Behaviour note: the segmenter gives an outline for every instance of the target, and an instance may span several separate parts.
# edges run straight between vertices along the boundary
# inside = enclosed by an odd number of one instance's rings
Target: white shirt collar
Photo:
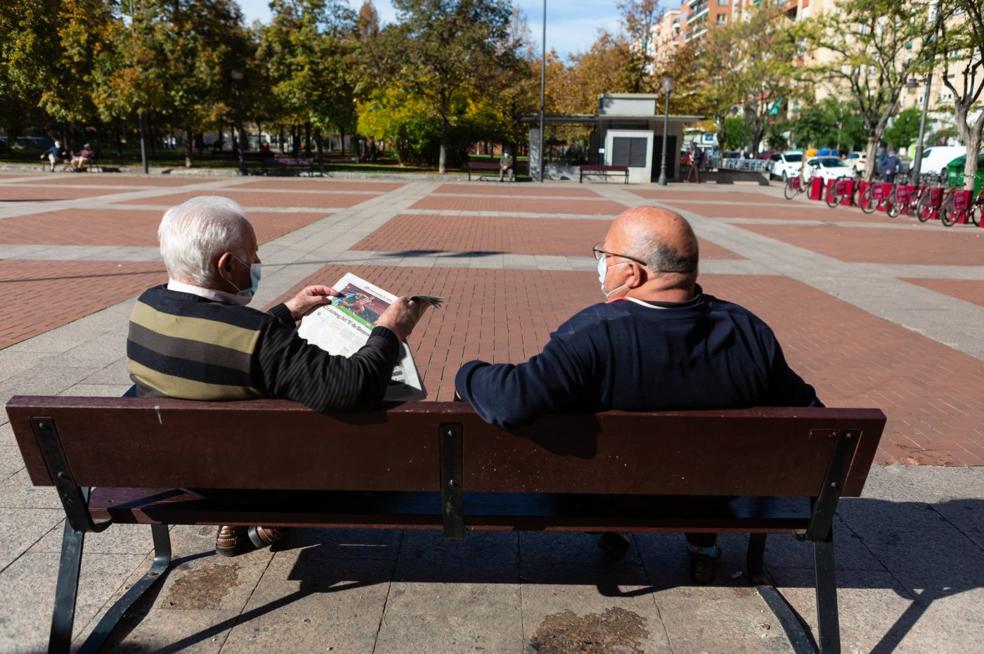
[[[245,305],[249,303],[252,298],[213,289],[188,284],[169,278],[167,289],[174,291],[192,294],[209,300],[227,304]]]

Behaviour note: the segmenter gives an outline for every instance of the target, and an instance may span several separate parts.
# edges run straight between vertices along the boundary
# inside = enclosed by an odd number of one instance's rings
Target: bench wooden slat
[[[629,493],[660,495],[818,495],[835,443],[833,428],[849,426],[861,432],[856,455],[845,480],[842,496],[860,495],[885,420],[880,410],[768,409],[650,413],[608,412],[597,415],[549,415],[531,426],[510,432],[483,423],[465,403],[420,403],[369,413],[318,415],[295,403],[275,400],[213,403],[160,399],[15,397],[8,404],[8,411],[32,481],[39,486],[52,483],[29,424],[30,416],[47,416],[54,421],[73,476],[79,485],[106,487],[171,487],[388,491],[436,491],[440,489],[438,433],[441,423],[461,423],[464,442],[463,489],[470,492]]]
[[[208,525],[230,524],[330,528],[403,528],[442,529],[441,496],[437,493],[354,493],[334,492],[295,494],[284,493],[275,499],[276,511],[270,511],[253,504],[236,504],[184,489],[133,489],[95,489],[90,500],[90,509],[97,520],[110,519],[119,524],[185,524]],[[728,509],[689,518],[670,511],[672,506],[660,498],[651,498],[655,508],[650,512],[640,509],[650,498],[559,494],[506,494],[465,494],[466,527],[470,530],[491,531],[519,528],[538,531],[625,531],[787,533],[804,530],[809,520],[809,502],[804,498],[738,498]],[[632,499],[630,518],[619,506],[620,499]]]

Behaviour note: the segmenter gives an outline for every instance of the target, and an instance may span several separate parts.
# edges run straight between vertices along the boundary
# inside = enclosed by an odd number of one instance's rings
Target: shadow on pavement
[[[629,554],[621,562],[610,559],[596,547],[597,537],[583,533],[497,532],[469,532],[463,540],[447,540],[435,531],[339,530],[300,529],[294,532],[278,555],[297,557],[287,579],[300,581],[298,590],[230,618],[155,651],[177,652],[209,639],[233,627],[282,608],[314,593],[331,594],[381,583],[557,584],[594,586],[603,597],[631,597],[690,585],[684,540],[680,534],[637,534]],[[912,602],[881,637],[872,653],[892,653],[935,601],[984,586],[984,499],[955,499],[934,504],[862,498],[843,500],[834,527],[838,562],[838,588],[889,590]],[[788,536],[772,536],[765,562],[780,588],[813,587],[811,547]],[[720,539],[725,554],[716,587],[748,587],[744,570],[745,535],[725,535]],[[117,643],[140,624],[138,615],[123,623],[112,641]],[[125,643],[126,651],[143,651],[140,643]],[[153,598],[136,611],[147,613]]]

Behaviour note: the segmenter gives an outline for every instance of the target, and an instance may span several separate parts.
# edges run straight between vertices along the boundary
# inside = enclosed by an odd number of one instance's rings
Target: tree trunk
[[[879,137],[877,135],[869,134],[867,139],[866,156],[867,157],[864,174],[864,180],[870,182],[874,175]]]
[[[245,155],[248,144],[248,139],[245,127],[242,121],[237,121],[235,128],[238,132],[238,150],[239,172],[242,176],[246,174],[246,164]]]
[[[438,164],[439,174],[446,174],[447,170],[446,166],[448,142],[448,135],[449,127],[447,118],[442,116],[439,153],[439,159]]]
[[[314,137],[316,146],[319,175],[323,175],[323,145],[322,130],[318,127],[314,133]]]
[[[966,144],[966,159],[964,169],[964,188],[973,192],[975,183],[978,166],[978,153],[980,149],[982,134],[981,126],[984,125],[984,112],[982,112],[976,121],[976,128],[971,129]]]
[[[955,121],[960,139],[966,148],[963,187],[968,190],[973,190],[976,176],[978,155],[980,148],[984,126],[984,111],[979,113],[976,120],[972,122],[968,121],[969,103],[957,101],[955,105]],[[935,173],[939,171],[924,171],[930,173]]]
[[[156,123],[150,118],[153,114],[147,113],[147,118],[150,122],[150,138],[149,136],[150,144],[150,155],[152,159],[158,159],[158,154],[156,148],[157,136],[158,136]]]
[[[310,156],[312,150],[311,146],[312,134],[312,127],[310,122],[306,122],[304,126],[305,148],[305,155]]]
[[[192,160],[194,152],[193,131],[190,126],[185,126],[185,168],[192,168]]]
[[[340,152],[343,159],[344,159],[346,153],[345,140],[345,132],[344,128],[339,128],[340,138]]]

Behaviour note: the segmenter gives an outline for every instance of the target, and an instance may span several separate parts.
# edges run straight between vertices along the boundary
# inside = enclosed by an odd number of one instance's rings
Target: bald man
[[[591,412],[612,409],[630,410],[719,409],[759,406],[822,406],[813,388],[788,367],[774,332],[748,309],[705,294],[697,283],[699,251],[697,238],[688,222],[677,213],[653,207],[634,207],[620,214],[612,224],[603,243],[594,247],[601,290],[605,301],[583,309],[553,332],[543,352],[520,364],[491,364],[481,361],[466,362],[456,375],[456,391],[488,422],[507,427],[521,426],[548,412]],[[707,583],[713,580],[720,554],[713,535],[689,535],[693,579]]]

